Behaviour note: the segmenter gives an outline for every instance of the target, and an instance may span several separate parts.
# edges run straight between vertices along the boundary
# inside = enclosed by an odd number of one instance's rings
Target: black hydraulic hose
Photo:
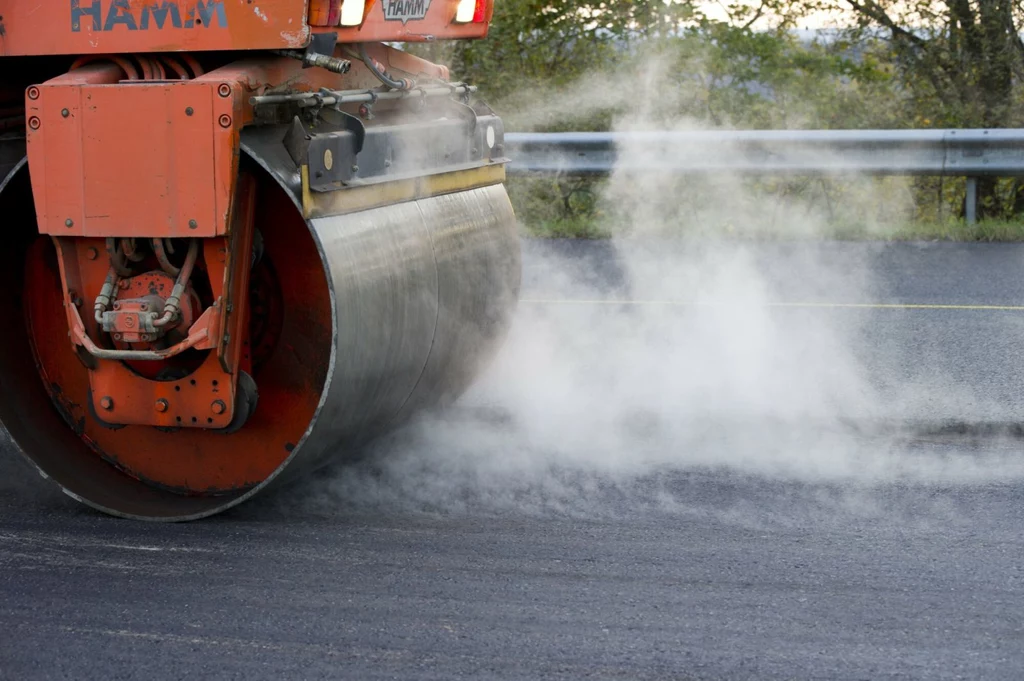
[[[397,90],[407,90],[412,88],[415,84],[410,80],[404,79],[394,80],[387,72],[384,66],[375,60],[366,52],[365,45],[360,42],[359,49],[359,54],[362,61],[367,67],[382,83],[391,88]]]

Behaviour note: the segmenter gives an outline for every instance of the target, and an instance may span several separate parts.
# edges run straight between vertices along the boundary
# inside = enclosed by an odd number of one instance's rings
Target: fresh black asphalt
[[[544,342],[514,329],[504,360],[454,409],[456,429],[429,420],[378,445],[367,460],[333,469],[203,522],[173,525],[139,523],[100,516],[50,487],[8,448],[0,454],[0,679],[352,678],[359,679],[1024,679],[1024,451],[1014,433],[1015,416],[1024,412],[1024,362],[1019,349],[1024,317],[1024,247],[1012,245],[751,244],[750,259],[724,277],[769,306],[770,323],[757,306],[725,350],[706,345],[708,369],[769,329],[788,344],[787,329],[837,332],[878,392],[864,404],[845,394],[827,415],[881,399],[884,428],[860,413],[840,436],[804,437],[793,421],[818,383],[792,380],[805,391],[763,418],[701,422],[701,441],[687,441],[686,455],[658,458],[656,448],[680,443],[671,405],[639,400],[653,414],[620,454],[572,425],[586,410],[547,414],[561,401],[529,390],[565,388],[557,374],[565,356],[548,357],[546,342],[590,331],[598,354],[623,367],[619,380],[653,361],[615,350],[623,326],[600,318],[641,314],[653,338],[665,331],[664,317],[689,314],[696,295],[690,281],[669,281],[681,254],[667,245],[615,248],[602,242],[525,243],[521,319],[544,325]],[[831,458],[806,460],[797,452],[749,461],[752,441],[771,451],[832,443]],[[545,371],[524,371],[515,391],[495,383],[511,375],[507,366],[534,357]],[[565,393],[588,409],[635,400]],[[671,385],[646,375],[628,390],[659,390]],[[822,376],[826,388],[846,375]],[[808,427],[836,430],[837,420]],[[832,365],[807,360],[828,375]]]

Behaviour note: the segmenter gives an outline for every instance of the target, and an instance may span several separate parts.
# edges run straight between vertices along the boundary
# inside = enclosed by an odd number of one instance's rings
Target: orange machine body
[[[340,26],[333,7],[341,5],[338,0],[52,0],[43,2],[0,0],[0,56],[109,54],[114,53],[224,51],[305,48],[314,32],[334,32],[341,43],[394,41],[415,42],[443,39],[472,39],[486,37],[488,22],[455,22],[458,0],[365,0],[364,21],[359,26]],[[489,1],[481,5],[488,21],[493,7]]]
[[[41,245],[30,248],[26,282],[28,318],[40,371],[56,405],[92,448],[133,475],[187,490],[222,490],[251,484],[279,464],[285,448],[265,458],[258,476],[205,439],[178,448],[196,455],[192,464],[166,462],[152,452],[154,432],[207,429],[228,432],[254,408],[238,378],[258,361],[261,347],[275,341],[275,310],[286,304],[328,315],[309,324],[329,328],[328,295],[309,285],[309,301],[298,300],[274,279],[304,277],[312,256],[278,257],[288,271],[252,274],[259,241],[283,240],[278,230],[257,236],[257,203],[269,201],[241,165],[242,129],[258,122],[253,97],[356,90],[388,94],[387,73],[407,84],[420,77],[436,89],[448,87],[448,70],[379,42],[484,38],[494,2],[479,0],[472,21],[456,21],[457,0],[365,0],[359,26],[340,26],[339,0],[0,0],[0,133],[13,131],[26,152],[38,234],[55,255],[52,267]],[[263,414],[302,414],[287,424],[288,442],[297,441],[315,408],[317,395],[265,392]],[[312,50],[326,44],[331,53],[314,55],[346,65],[333,70],[309,63]],[[294,225],[293,206],[276,207],[275,224]],[[278,436],[256,433],[245,448]],[[60,292],[42,281],[59,273]],[[67,339],[57,329],[66,321]]]

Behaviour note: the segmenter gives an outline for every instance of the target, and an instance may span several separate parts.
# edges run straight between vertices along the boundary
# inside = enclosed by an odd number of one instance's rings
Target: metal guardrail
[[[1024,176],[1024,129],[912,129],[904,130],[826,130],[656,131],[610,133],[506,133],[504,154],[512,160],[507,169],[510,175],[547,173],[577,176],[606,175],[615,172],[646,172],[684,174],[732,173],[739,174],[837,175],[848,174],[948,176],[967,177],[966,213],[968,222],[976,221],[976,178],[986,176]]]

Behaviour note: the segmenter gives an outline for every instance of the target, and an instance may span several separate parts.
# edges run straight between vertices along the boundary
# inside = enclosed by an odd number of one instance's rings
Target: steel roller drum
[[[505,338],[518,297],[520,281],[520,252],[515,218],[504,186],[491,184],[334,216],[303,220],[298,210],[297,177],[260,151],[259,139],[250,138],[242,145],[250,165],[262,174],[263,220],[290,211],[289,225],[269,230],[268,251],[290,252],[291,244],[305,243],[320,261],[299,268],[284,260],[278,274],[291,291],[285,317],[286,338],[274,352],[288,358],[301,377],[278,390],[283,393],[316,390],[314,415],[269,475],[248,487],[206,495],[176,491],[147,483],[142,475],[126,475],[83,443],[81,428],[54,408],[53,389],[40,380],[40,353],[19,326],[26,313],[25,294],[33,280],[22,262],[34,236],[34,215],[26,172],[11,171],[0,188],[0,213],[8,224],[23,226],[0,255],[0,281],[8,295],[0,297],[0,314],[15,329],[0,340],[0,419],[27,459],[71,496],[104,512],[123,517],[169,521],[191,520],[215,514],[248,499],[271,484],[279,484],[349,455],[422,409],[450,403],[461,394],[495,354]],[[232,450],[230,456],[246,457],[246,448],[237,446],[237,436],[208,432],[211,447]],[[269,382],[256,376],[262,410],[270,412],[262,394]],[[318,297],[329,314],[321,317],[312,311]],[[172,437],[161,457],[176,457]]]

